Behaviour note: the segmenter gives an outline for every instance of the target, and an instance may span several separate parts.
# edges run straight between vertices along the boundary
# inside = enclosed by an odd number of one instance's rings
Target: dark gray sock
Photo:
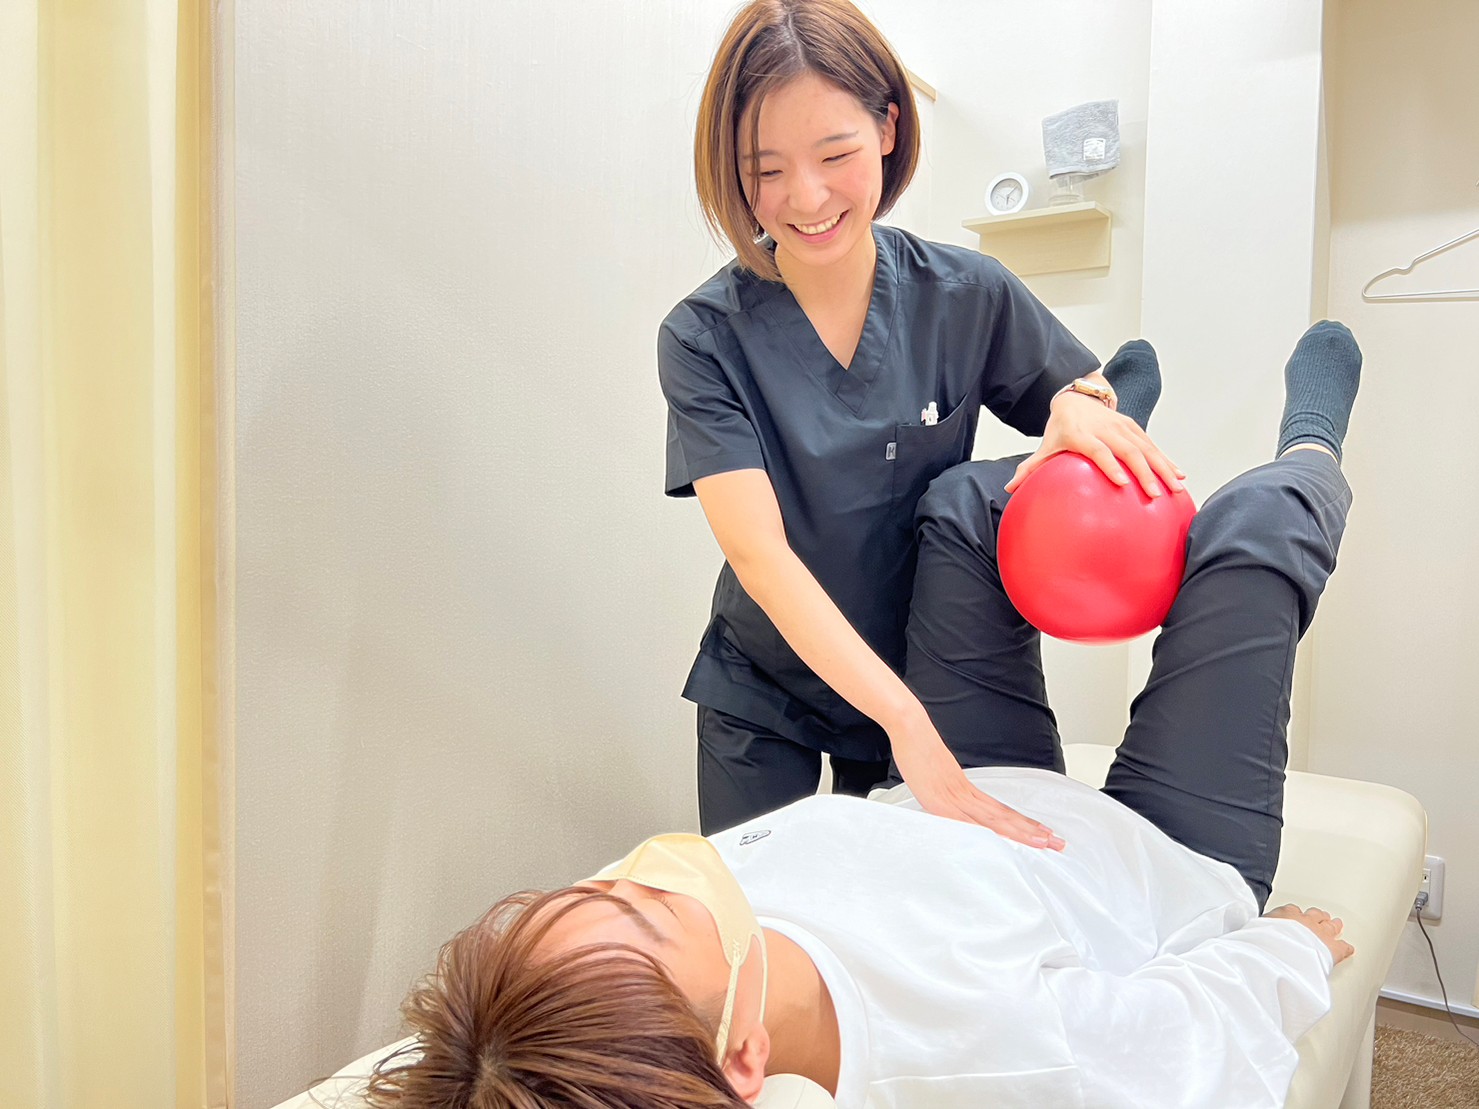
[[[1309,328],[1299,341],[1285,368],[1286,402],[1279,432],[1276,456],[1298,443],[1317,443],[1330,449],[1339,460],[1359,382],[1362,354],[1350,330],[1338,321],[1322,320]]]
[[[1161,393],[1161,379],[1157,355],[1152,346],[1142,338],[1124,343],[1104,367],[1104,376],[1116,393],[1118,411],[1131,418],[1144,430]]]

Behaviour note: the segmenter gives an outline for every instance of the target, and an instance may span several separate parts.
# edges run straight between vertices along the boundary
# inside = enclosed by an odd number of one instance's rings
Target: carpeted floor
[[[1479,1109],[1479,1049],[1465,1044],[1447,1042],[1415,1031],[1377,1026],[1374,1053],[1372,1109]]]

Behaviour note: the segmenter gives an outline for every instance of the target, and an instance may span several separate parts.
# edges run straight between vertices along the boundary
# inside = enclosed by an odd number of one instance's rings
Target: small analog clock
[[[1030,191],[1028,183],[1022,175],[1014,172],[1005,172],[994,178],[987,187],[985,199],[988,210],[995,215],[1003,215],[1012,214],[1022,210],[1028,202]]]

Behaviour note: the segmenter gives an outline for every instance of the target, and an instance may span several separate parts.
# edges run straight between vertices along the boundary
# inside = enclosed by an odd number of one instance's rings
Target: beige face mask
[[[592,881],[626,880],[654,889],[694,897],[713,916],[731,973],[717,1036],[718,1059],[724,1061],[740,970],[750,951],[752,940],[758,941],[762,971],[760,1011],[763,1020],[769,964],[762,930],[741,887],[712,844],[701,836],[689,834],[668,834],[651,838],[638,846],[627,857],[594,875]]]

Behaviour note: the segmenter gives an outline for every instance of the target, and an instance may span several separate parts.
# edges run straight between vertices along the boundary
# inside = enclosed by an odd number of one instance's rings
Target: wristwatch
[[[1100,401],[1112,410],[1117,410],[1117,398],[1112,388],[1080,377],[1063,386],[1054,396],[1053,400],[1058,396],[1068,392],[1076,392]]]

